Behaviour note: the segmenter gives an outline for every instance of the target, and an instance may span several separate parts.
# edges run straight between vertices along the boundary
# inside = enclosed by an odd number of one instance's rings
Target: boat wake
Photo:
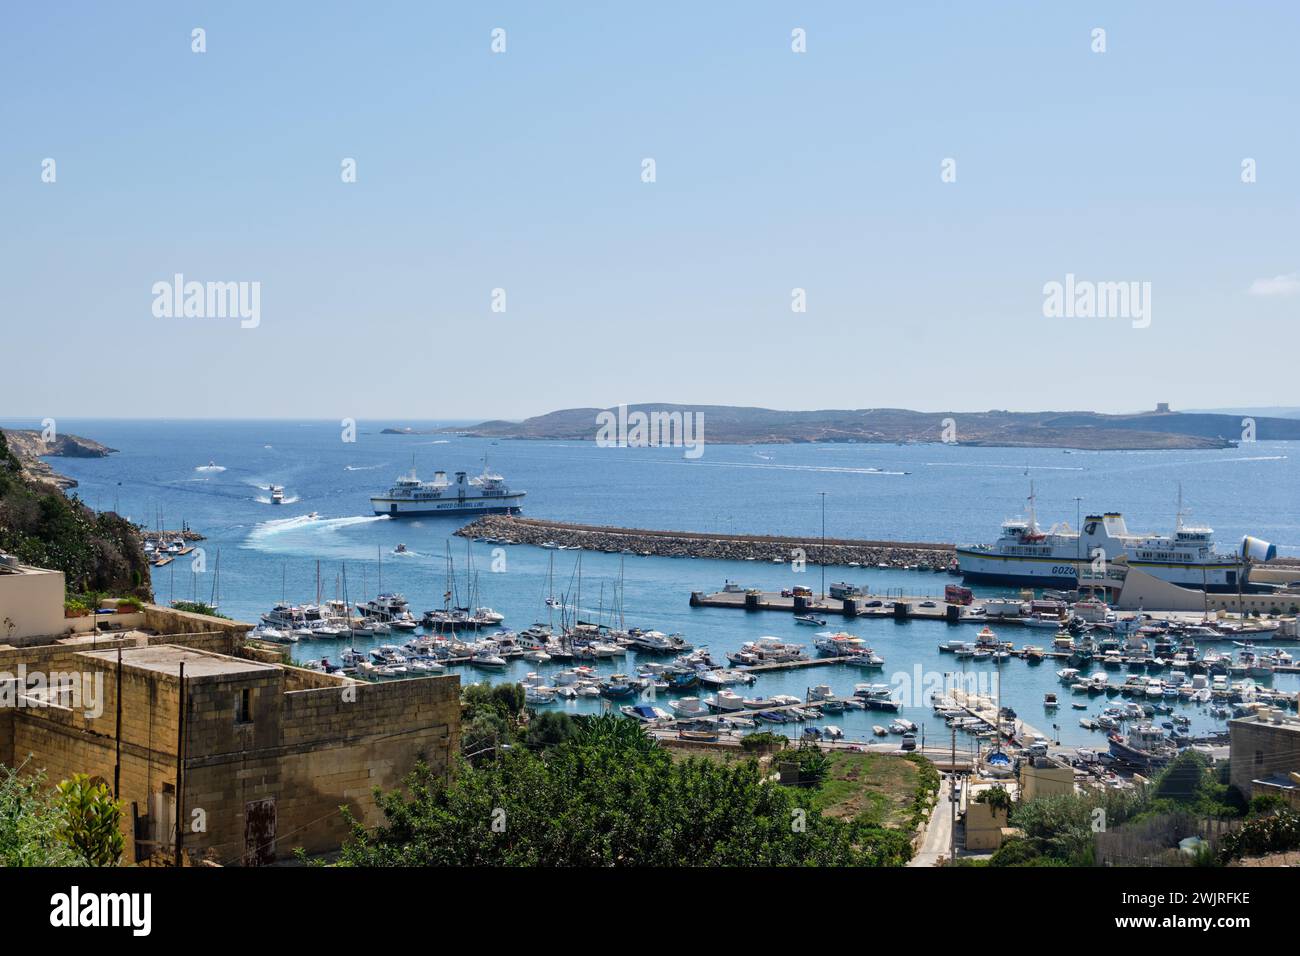
[[[360,471],[366,471],[375,470],[384,466],[377,464],[376,465],[364,466],[360,466],[348,465],[344,466],[344,470],[349,472]]]
[[[215,473],[227,471],[226,467],[213,464],[197,466],[193,469],[197,472],[204,472]]]
[[[925,467],[985,468],[996,469],[1010,469],[1024,472],[1035,471],[1086,471],[1084,466],[1062,466],[1011,464],[1003,464],[983,462],[926,462]]]
[[[251,530],[247,538],[247,544],[253,546],[283,533],[309,529],[313,531],[333,532],[352,526],[390,520],[388,516],[354,516],[335,518],[320,518],[313,515],[296,516],[265,521],[258,524]]]

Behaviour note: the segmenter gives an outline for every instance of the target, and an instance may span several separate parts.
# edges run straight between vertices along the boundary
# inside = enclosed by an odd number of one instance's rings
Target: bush
[[[557,745],[573,738],[576,733],[575,721],[570,715],[557,711],[549,711],[541,714],[528,725],[527,744],[533,750],[542,749]]]
[[[1271,815],[1258,817],[1248,820],[1236,831],[1224,837],[1219,846],[1219,862],[1226,863],[1237,858],[1300,849],[1300,814],[1288,808]]]
[[[124,849],[124,839],[120,828],[121,816],[121,804],[113,798],[106,784],[102,782],[95,783],[85,774],[76,774],[58,785],[58,804],[62,817],[58,833],[61,839],[75,850],[88,866],[114,866],[119,863]]]
[[[785,749],[789,740],[783,735],[765,731],[761,731],[743,736],[740,742],[742,749],[748,752]]]

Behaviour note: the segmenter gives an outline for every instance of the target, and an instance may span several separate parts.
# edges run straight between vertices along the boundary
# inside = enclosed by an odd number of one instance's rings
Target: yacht
[[[817,635],[814,641],[814,646],[820,655],[830,657],[848,657],[862,652],[865,647],[865,643],[863,639],[844,632],[822,632]]]
[[[413,631],[420,625],[410,611],[406,599],[400,593],[390,592],[381,594],[366,603],[357,605],[357,610],[368,623],[376,623],[400,630]],[[376,633],[380,632],[375,627]]]
[[[282,486],[274,485],[270,485],[269,489],[272,504],[279,505],[284,503],[284,490]]]
[[[468,478],[466,472],[456,472],[452,481],[448,479],[446,472],[438,470],[431,481],[420,481],[414,468],[396,479],[396,483],[384,494],[371,497],[370,501],[375,514],[393,517],[503,513],[518,513],[526,492],[510,490],[502,476],[486,470],[476,477]]]
[[[779,662],[787,662],[807,659],[802,645],[783,641],[778,638],[768,636],[744,643],[739,651],[728,655],[729,661],[734,665],[749,665]]]
[[[642,630],[638,628],[631,628],[623,638],[631,648],[639,653],[660,654],[678,654],[693,649],[679,634],[668,635],[656,630]]]

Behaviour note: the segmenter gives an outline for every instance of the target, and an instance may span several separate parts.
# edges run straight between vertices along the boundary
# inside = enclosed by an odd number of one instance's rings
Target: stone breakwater
[[[804,537],[735,535],[638,529],[584,525],[502,515],[482,517],[456,531],[459,536],[518,544],[543,545],[636,555],[787,562],[798,557],[801,550],[808,564],[879,566],[933,570],[946,570],[955,558],[952,544],[826,539],[824,549],[820,536]]]

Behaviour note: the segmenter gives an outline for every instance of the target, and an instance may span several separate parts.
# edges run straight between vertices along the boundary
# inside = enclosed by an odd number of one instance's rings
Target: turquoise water
[[[415,461],[423,477],[436,469],[478,471],[485,453],[513,487],[527,491],[526,515],[603,524],[734,533],[819,534],[824,490],[828,536],[960,542],[992,540],[1003,518],[1022,511],[1030,477],[1037,487],[1039,523],[1075,522],[1075,496],[1087,510],[1122,510],[1132,530],[1170,531],[1179,481],[1194,519],[1215,526],[1220,547],[1231,549],[1244,533],[1272,540],[1283,554],[1300,554],[1300,500],[1295,443],[1269,442],[1210,452],[1079,452],[930,445],[846,445],[710,446],[695,462],[673,449],[618,449],[571,442],[494,442],[456,437],[379,435],[383,424],[361,423],[354,443],[343,442],[335,422],[61,421],[59,428],[99,440],[121,451],[107,459],[58,459],[54,466],[81,482],[77,491],[90,506],[117,509],[141,523],[176,528],[184,520],[206,536],[207,573],[194,574],[186,557],[153,572],[157,599],[209,597],[219,549],[222,612],[252,622],[279,600],[313,600],[320,561],[323,597],[334,597],[345,565],[350,600],[363,599],[377,590],[377,553],[383,552],[383,588],[403,591],[416,613],[441,604],[449,541],[464,592],[466,542],[450,536],[465,518],[394,520],[369,514],[367,498]],[[689,608],[691,590],[718,590],[726,579],[771,590],[802,583],[820,588],[818,568],[796,575],[788,565],[583,554],[583,617],[608,609],[623,560],[626,623],[682,634],[721,657],[747,640],[770,634],[810,645],[816,629],[796,625],[789,615]],[[964,663],[937,651],[939,642],[975,634],[969,626],[883,620],[856,622],[853,627],[887,662],[882,674],[836,665],[764,675],[746,695],[802,694],[819,682],[846,696],[856,682],[892,682],[899,673],[930,679],[957,670],[992,675],[995,665]],[[493,545],[473,544],[481,603],[493,606],[514,629],[545,619],[546,567],[554,554],[556,592],[568,591],[578,552],[552,552],[525,546],[505,547],[493,568]],[[1101,743],[1102,735],[1083,730],[1050,661],[1035,667],[1014,659],[1002,665],[1002,701],[1035,727],[1072,744]],[[826,579],[937,597],[951,577],[921,572],[828,568]],[[854,711],[824,719],[863,739],[886,715]],[[925,728],[927,742],[951,738],[919,696],[902,714]],[[298,644],[297,657],[337,657],[344,644]],[[1009,629],[1002,635],[1018,644],[1050,641],[1050,634]],[[1177,704],[1193,718],[1193,732],[1217,725],[1204,709]],[[1062,707],[1054,719],[1040,705],[1047,690],[1061,695]],[[284,485],[286,504],[272,506],[265,485]],[[600,708],[598,700],[551,705],[584,712]],[[602,667],[606,671],[634,669],[635,654]],[[506,674],[516,679],[539,667],[517,662]],[[507,678],[462,668],[463,680]],[[1294,691],[1300,682],[1290,675],[1276,677],[1277,686]],[[400,557],[390,554],[399,541],[414,553]],[[1087,713],[1096,714],[1107,703],[1092,697]],[[39,427],[39,422],[5,421],[6,427]],[[211,460],[224,471],[201,470]]]

